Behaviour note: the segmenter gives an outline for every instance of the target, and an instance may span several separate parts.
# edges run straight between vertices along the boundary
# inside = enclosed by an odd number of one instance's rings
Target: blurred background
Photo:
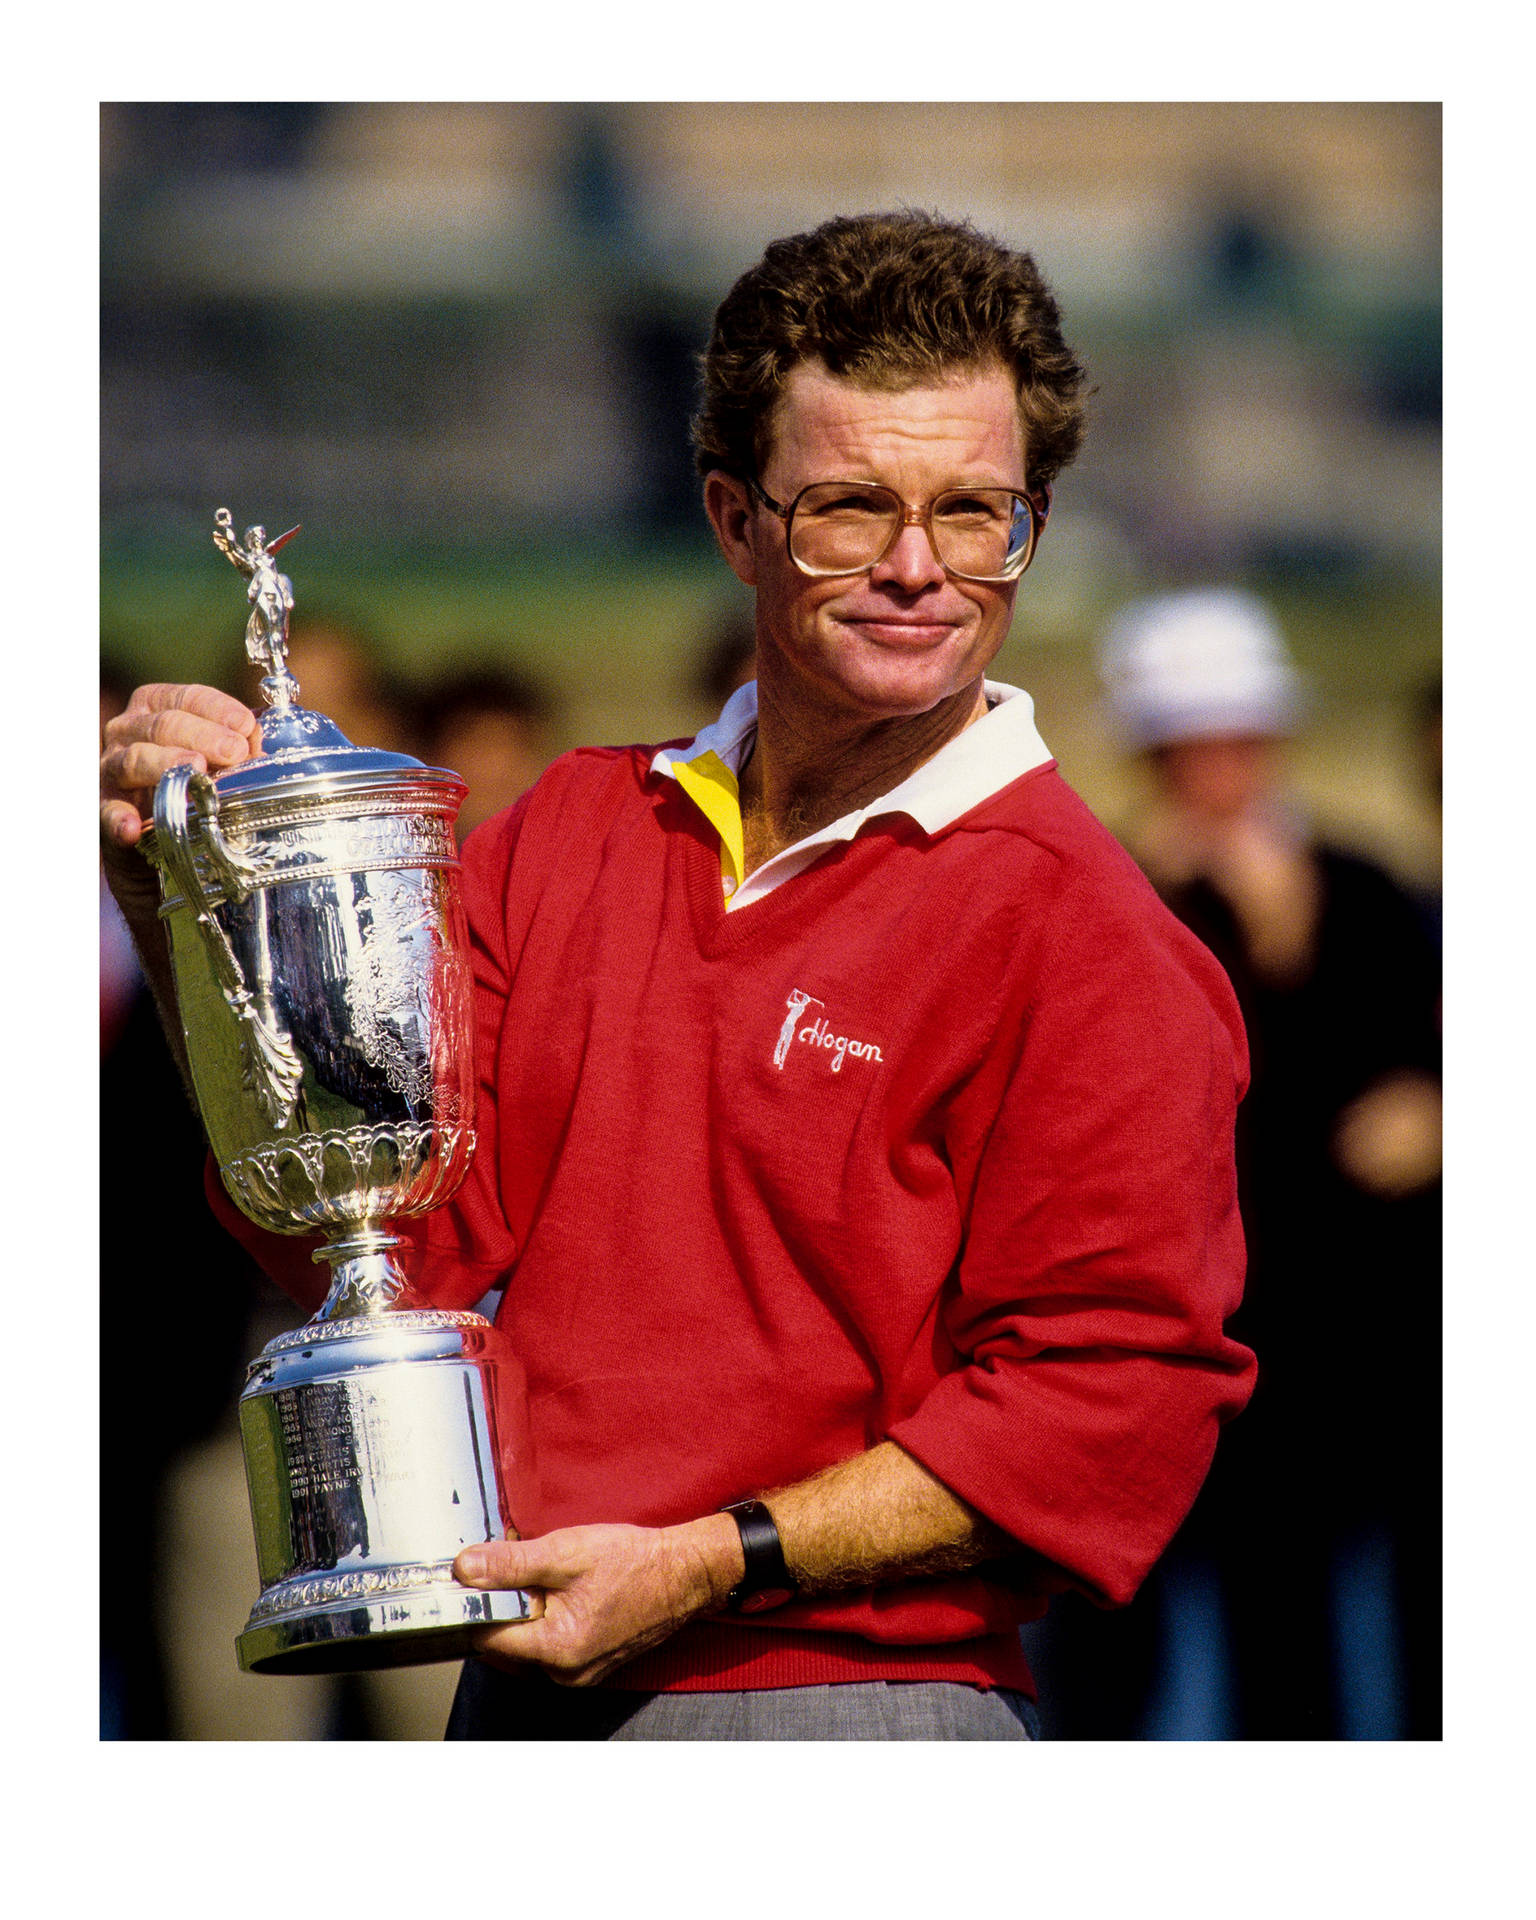
[[[1441,359],[1440,109],[1431,103],[152,103],[102,107],[101,564],[103,722],[141,679],[208,679],[246,695],[243,592],[210,539],[214,508],[301,533],[282,560],[296,587],[294,666],[306,697],[363,744],[397,745],[467,774],[471,820],[505,803],[565,746],[691,734],[748,667],[747,598],[713,552],[685,431],[713,306],[769,240],[836,214],[906,203],[965,218],[1036,255],[1096,389],[1084,453],[1066,474],[995,676],[1027,687],[1068,781],[1128,841],[1157,795],[1159,768],[1110,723],[1097,666],[1105,629],[1126,604],[1173,587],[1231,585],[1259,595],[1278,623],[1309,698],[1271,776],[1312,840],[1379,877],[1409,918],[1346,919],[1328,938],[1357,962],[1321,1020],[1296,1001],[1333,1059],[1384,980],[1428,981],[1438,961]],[[1438,1737],[1438,1164],[1423,1152],[1392,1180],[1358,1178],[1378,1209],[1285,1254],[1268,1298],[1379,1381],[1364,1449],[1348,1369],[1278,1371],[1271,1457],[1304,1433],[1330,1436],[1302,1477],[1312,1491],[1358,1456],[1347,1496],[1286,1507],[1284,1555],[1236,1570],[1289,1596],[1277,1616],[1249,1602],[1222,1551],[1233,1530],[1195,1516],[1161,1577],[1122,1619],[1067,1601],[1028,1639],[1045,1683],[1046,1731],[1062,1738]],[[454,1676],[431,1668],[339,1683],[242,1677],[231,1648],[258,1590],[232,1407],[245,1357],[295,1316],[200,1220],[196,1139],[166,1082],[163,1133],[185,1139],[190,1185],[140,1230],[142,1195],[104,1169],[103,1737],[203,1739],[438,1738]],[[161,1072],[151,1014],[104,905],[102,1069],[143,1089]],[[1384,1075],[1434,1073],[1422,989],[1349,1084],[1329,1088],[1329,1127]],[[1260,1629],[1295,1711],[1259,1707],[1244,1674],[1243,1623]],[[153,1433],[121,1382],[142,1362],[166,1368]],[[1223,1499],[1277,1519],[1268,1466]],[[163,1329],[174,1317],[187,1348],[167,1366]],[[1348,1260],[1312,1257],[1342,1235]]]

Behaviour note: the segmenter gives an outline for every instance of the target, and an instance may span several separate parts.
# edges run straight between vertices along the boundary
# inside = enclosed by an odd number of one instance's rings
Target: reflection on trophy
[[[519,1456],[520,1375],[501,1335],[478,1313],[432,1311],[410,1292],[390,1223],[443,1204],[462,1182],[474,1149],[472,1001],[454,822],[466,788],[456,775],[401,755],[353,746],[328,719],[301,707],[285,660],[293,588],[273,560],[291,533],[269,543],[258,525],[236,540],[229,511],[219,510],[214,542],[249,579],[248,653],[264,667],[263,753],[216,778],[178,766],[160,782],[144,849],[159,871],[181,1017],[199,1107],[224,1184],[245,1215],[275,1233],[324,1235],[315,1258],[331,1266],[330,1293],[313,1321],[270,1342],[250,1368],[239,1412],[262,1591],[236,1649],[242,1669],[284,1673],[330,1671],[463,1657],[476,1625],[530,1617],[527,1594],[471,1592],[452,1579],[458,1548],[513,1531],[498,1462]]]

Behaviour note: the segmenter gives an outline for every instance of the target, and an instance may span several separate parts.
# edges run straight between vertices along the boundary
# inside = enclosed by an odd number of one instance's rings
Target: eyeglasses
[[[906,525],[923,526],[939,562],[950,575],[987,584],[1017,580],[1031,563],[1044,513],[1018,490],[986,487],[950,489],[934,497],[923,509],[911,508],[892,489],[868,483],[831,481],[814,483],[801,490],[786,507],[773,500],[753,478],[747,483],[758,500],[785,523],[789,558],[808,577],[829,577],[867,572],[885,559]]]

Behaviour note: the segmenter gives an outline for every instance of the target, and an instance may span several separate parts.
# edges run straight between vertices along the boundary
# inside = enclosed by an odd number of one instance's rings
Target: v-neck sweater
[[[764,897],[727,912],[717,834],[648,747],[575,751],[465,844],[463,871],[477,998],[478,1150],[461,1193],[416,1228],[411,1263],[420,1289],[442,1307],[468,1307],[504,1286],[497,1318],[526,1376],[527,1429],[509,1473],[523,1535],[599,1520],[659,1525],[689,1520],[893,1440],[1019,1543],[1019,1553],[966,1573],[798,1598],[763,1615],[694,1622],[614,1675],[612,1685],[720,1688],[868,1678],[946,1678],[1032,1688],[1016,1631],[1068,1585],[1110,1604],[1128,1600],[1194,1500],[1222,1424],[1252,1391],[1254,1357],[1224,1334],[1244,1270],[1231,1141],[1247,1064],[1242,1026],[1227,979],[1047,760],[931,833],[909,814],[881,812]],[[307,1309],[321,1297],[304,1242],[260,1234],[219,1198],[221,1215]]]

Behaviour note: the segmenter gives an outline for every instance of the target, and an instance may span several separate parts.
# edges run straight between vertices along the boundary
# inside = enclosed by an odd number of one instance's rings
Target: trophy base
[[[476,1650],[477,1630],[497,1623],[522,1621],[533,1617],[530,1597],[520,1590],[479,1591],[441,1582],[373,1597],[359,1595],[329,1603],[295,1604],[290,1612],[271,1612],[281,1593],[265,1595],[235,1645],[241,1671],[274,1675],[326,1674],[425,1664],[466,1658]]]
[[[477,1314],[412,1310],[310,1323],[269,1343],[251,1366],[240,1404],[240,1420],[262,1592],[235,1647],[241,1670],[271,1674],[340,1672],[460,1659],[475,1650],[477,1628],[534,1618],[534,1604],[522,1590],[472,1590],[453,1580],[453,1557],[464,1547],[513,1533],[499,1467],[505,1443],[521,1452],[505,1424],[521,1402],[506,1375],[512,1364],[491,1324]]]

